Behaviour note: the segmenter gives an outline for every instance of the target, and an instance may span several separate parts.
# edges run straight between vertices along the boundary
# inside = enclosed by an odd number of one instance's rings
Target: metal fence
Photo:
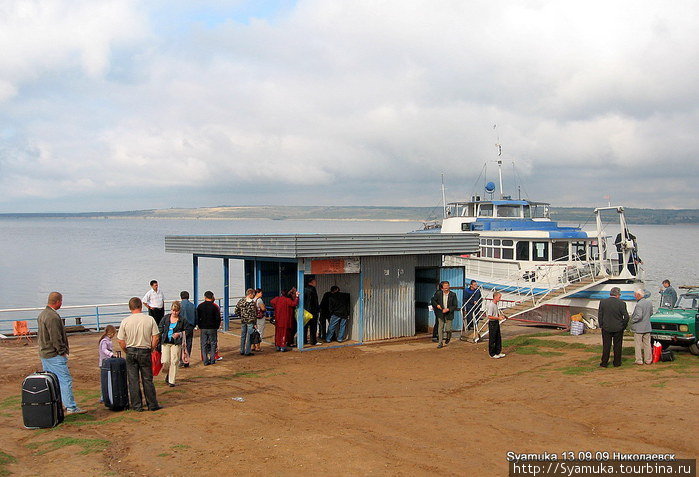
[[[106,304],[99,304],[64,306],[60,308],[59,313],[66,326],[82,326],[87,329],[99,331],[108,325],[119,325],[124,318],[130,314],[128,303],[110,303]],[[38,314],[46,308],[45,307],[27,308],[0,309],[0,337],[6,337],[13,334],[14,321],[26,321],[30,332],[36,332],[38,328],[37,322]],[[240,297],[230,298],[231,310]],[[173,300],[165,301],[165,307],[167,311]],[[222,299],[218,298],[217,302],[221,308]]]

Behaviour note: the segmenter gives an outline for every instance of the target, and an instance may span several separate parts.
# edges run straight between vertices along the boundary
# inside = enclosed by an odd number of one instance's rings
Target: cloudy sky
[[[79,211],[259,204],[322,205],[397,205],[434,206],[440,202],[440,174],[445,172],[448,200],[462,199],[483,186],[478,177],[486,161],[489,180],[494,178],[498,137],[502,147],[507,191],[516,195],[512,167],[514,161],[524,193],[563,206],[605,204],[604,196],[630,207],[699,208],[699,74],[699,4],[695,1],[425,1],[299,0],[253,1],[1,0],[0,15],[0,212]]]

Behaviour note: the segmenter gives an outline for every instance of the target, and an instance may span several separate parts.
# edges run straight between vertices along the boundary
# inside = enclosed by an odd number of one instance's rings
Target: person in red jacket
[[[291,292],[284,290],[281,295],[271,300],[271,304],[274,308],[275,322],[275,343],[276,351],[286,352],[293,336],[294,312],[295,307],[299,304],[299,292]]]

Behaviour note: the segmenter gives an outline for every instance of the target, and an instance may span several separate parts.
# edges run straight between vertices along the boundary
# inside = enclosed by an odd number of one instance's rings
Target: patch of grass
[[[64,423],[69,424],[78,425],[83,425],[97,421],[96,417],[86,413],[87,414],[76,414],[66,415],[64,419]]]
[[[53,440],[36,443],[27,444],[27,447],[34,449],[41,449],[36,452],[36,455],[43,455],[61,448],[69,446],[78,446],[83,448],[79,453],[81,455],[86,455],[92,453],[99,453],[104,451],[110,443],[110,441],[102,439],[75,438],[69,437],[62,437]]]
[[[107,419],[103,420],[98,420],[94,417],[87,414],[83,414],[81,415],[76,415],[66,416],[64,423],[73,426],[79,427],[89,425],[94,425],[96,426],[120,422],[127,420],[131,422],[139,422],[138,420],[131,418],[122,415]],[[82,416],[82,419],[73,419],[69,420],[69,418],[77,418]]]
[[[7,465],[12,464],[17,462],[16,458],[0,450],[0,477],[4,477],[8,476],[12,474],[10,471],[5,468]]]
[[[190,447],[189,445],[181,444],[177,444],[179,445],[174,445],[170,448],[175,449],[189,449]]]
[[[11,413],[3,412],[5,413],[0,413],[0,416],[8,418],[10,418],[14,417]]]
[[[534,347],[531,346],[527,347],[523,347],[517,348],[513,351],[518,354],[531,355],[539,355],[548,357],[555,356],[561,356],[565,354],[563,352],[553,351],[543,351],[538,347]]]
[[[158,457],[167,457],[171,455],[168,453],[161,453],[155,456]]]
[[[662,381],[663,382],[659,382],[652,384],[651,383],[651,387],[664,388],[666,387],[666,382]]]
[[[17,409],[21,408],[21,396],[10,396],[0,401],[0,410]]]
[[[101,392],[97,390],[92,390],[80,389],[78,390],[74,390],[74,396],[78,401],[87,400],[98,400],[101,396]]]
[[[186,393],[186,391],[182,389],[169,389],[171,390],[167,390],[160,393],[158,394],[163,395],[173,393]]]

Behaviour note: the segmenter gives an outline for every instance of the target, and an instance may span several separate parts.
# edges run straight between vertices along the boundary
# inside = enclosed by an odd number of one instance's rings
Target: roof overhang
[[[392,256],[434,254],[442,255],[470,253],[476,252],[479,246],[477,233],[439,234],[423,234],[410,233],[406,234],[272,234],[250,235],[171,235],[165,237],[165,251],[172,253],[186,253],[196,255],[235,258],[270,258],[289,259],[326,257]]]

